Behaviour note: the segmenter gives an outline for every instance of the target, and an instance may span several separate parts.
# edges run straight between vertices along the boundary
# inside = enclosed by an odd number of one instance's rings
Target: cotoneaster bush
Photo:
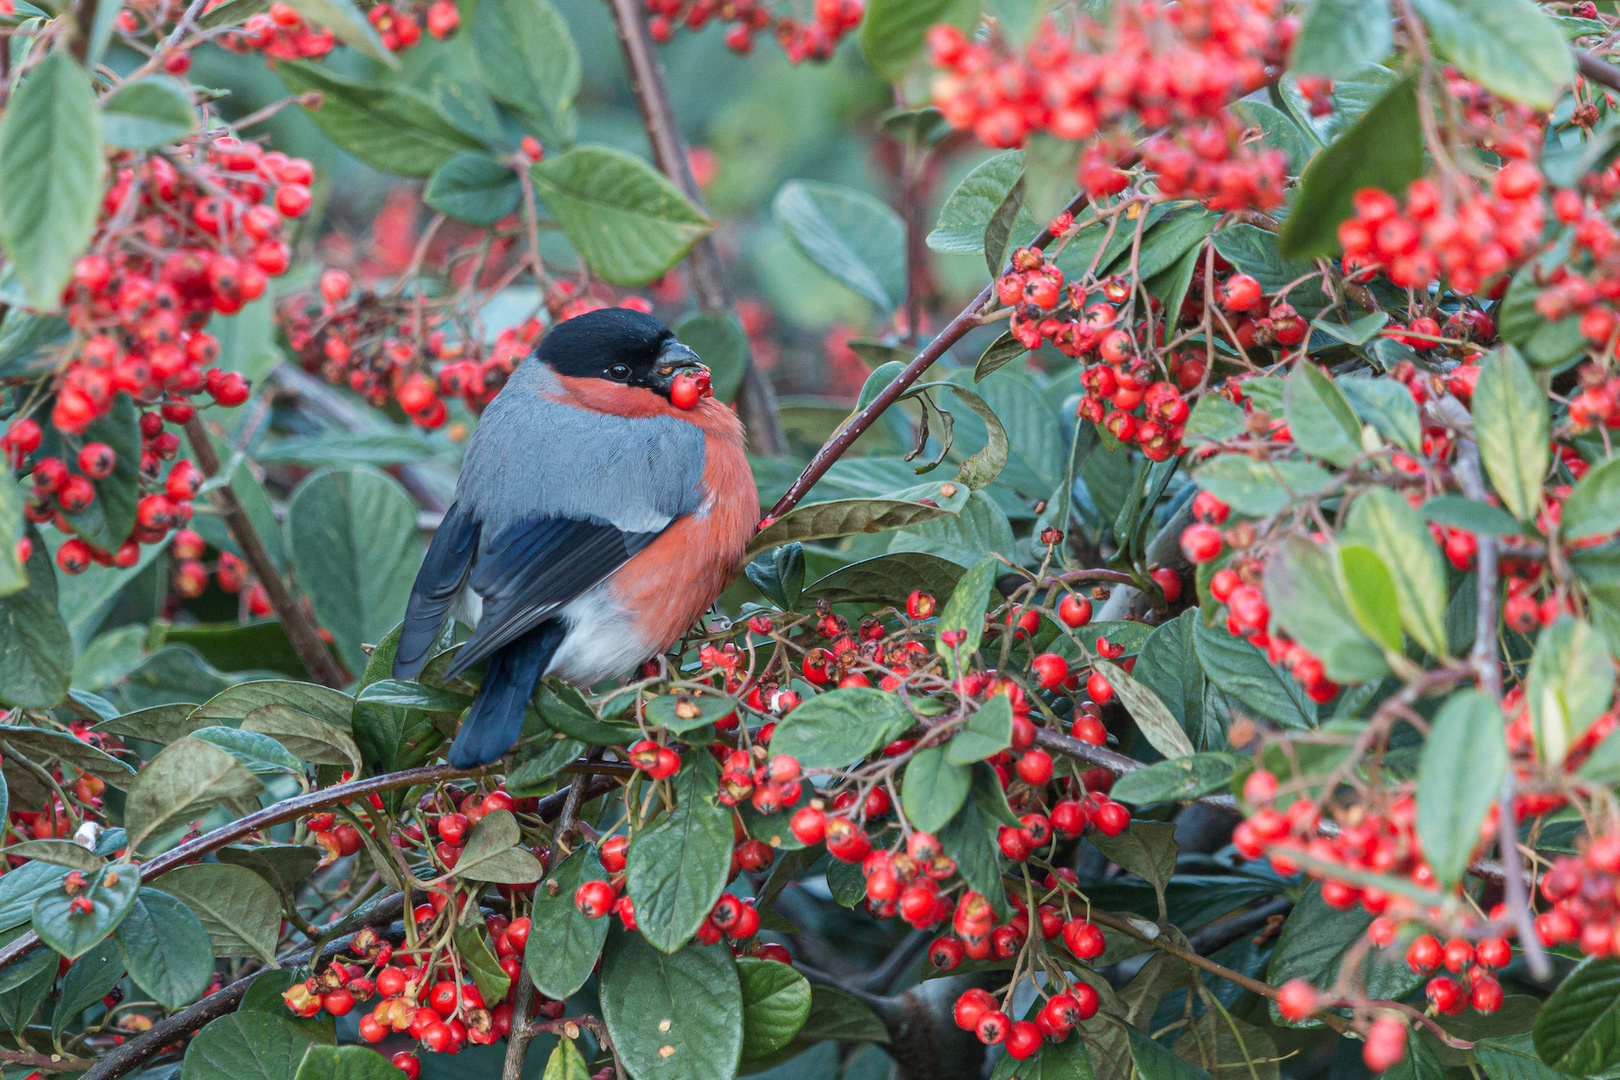
[[[1112,4],[910,0],[384,3],[314,0],[35,5],[9,1],[0,118],[0,705],[0,1003],[6,1075],[288,1080],[392,1076],[716,1080],[748,1075],[1194,1080],[1362,1075],[1608,1076],[1620,1062],[1620,712],[1620,462],[1620,241],[1613,5],[1512,0],[1116,0]],[[555,322],[614,303],[660,314],[699,351],[749,427],[762,514],[744,576],[672,654],[592,689],[543,684],[517,747],[496,767],[468,774],[441,763],[478,676],[449,677],[456,632],[413,683],[388,678],[405,597],[477,416]]]

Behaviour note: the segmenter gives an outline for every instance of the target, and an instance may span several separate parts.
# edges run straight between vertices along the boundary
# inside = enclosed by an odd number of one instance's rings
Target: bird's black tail
[[[525,705],[566,634],[566,627],[559,620],[550,620],[535,628],[511,644],[494,652],[485,665],[485,673],[478,694],[447,754],[449,763],[458,768],[470,768],[497,760],[516,742],[521,732]]]

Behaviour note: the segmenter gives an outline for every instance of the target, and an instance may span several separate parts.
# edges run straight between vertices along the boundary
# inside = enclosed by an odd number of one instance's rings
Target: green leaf
[[[1209,1072],[1218,1080],[1278,1080],[1281,1072],[1275,1060],[1279,1054],[1271,1036],[1264,1030],[1246,1021],[1210,1008],[1174,1043],[1173,1050],[1177,1057]]]
[[[24,516],[24,499],[16,478],[8,472],[0,478],[0,597],[12,595],[26,588],[29,583],[23,562],[18,558],[18,541],[28,534],[28,526]]]
[[[168,75],[151,75],[122,85],[101,102],[103,135],[108,144],[126,149],[141,150],[153,149],[181,139],[197,125],[185,83]]]
[[[743,1038],[743,1000],[735,964],[728,947],[689,945],[671,954],[661,953],[638,934],[619,931],[610,936],[601,964],[600,995],[603,1017],[614,1046],[636,1080],[731,1080],[737,1070]]]
[[[1206,748],[1211,736],[1206,734],[1203,704],[1206,681],[1194,644],[1197,610],[1189,610],[1156,628],[1139,649],[1136,663],[1131,673],[1133,679],[1155,695],[1165,706],[1194,743]],[[1217,727],[1213,736],[1217,745],[1225,745],[1224,736]]]
[[[496,810],[480,820],[467,840],[453,873],[457,877],[469,880],[509,884],[526,884],[537,881],[544,873],[539,860],[522,845],[521,832],[514,816],[508,810]]]
[[[279,61],[276,69],[292,94],[300,95],[313,91],[321,95],[321,107],[310,111],[311,118],[334,142],[366,163],[387,172],[425,178],[459,153],[483,150],[480,140],[458,128],[429,96],[397,80],[373,82],[347,78],[324,67],[301,61]]]
[[[1381,62],[1393,48],[1393,27],[1389,0],[1315,0],[1307,10],[1296,39],[1290,65],[1291,73],[1344,78],[1353,77],[1365,64]]]
[[[678,339],[690,347],[710,370],[714,395],[722,402],[731,403],[739,390],[750,360],[749,340],[737,318],[729,314],[715,315],[693,312],[675,323],[673,329]]]
[[[1358,972],[1369,998],[1399,1000],[1424,981],[1422,976],[1411,971],[1398,950],[1364,950],[1362,943],[1372,916],[1358,907],[1342,911],[1330,907],[1322,900],[1320,884],[1312,884],[1300,899],[1282,927],[1266,971],[1266,981],[1276,986],[1294,978],[1302,978],[1321,986],[1332,986],[1348,953],[1363,954]],[[1321,1021],[1313,1020],[1290,1026],[1321,1027]],[[1282,1022],[1273,1003],[1271,1010],[1272,1022]]]
[[[105,862],[92,851],[71,840],[46,839],[42,840],[26,840],[9,845],[2,849],[5,855],[18,859],[34,860],[81,871],[86,874],[93,874],[102,868]]]
[[[1513,515],[1492,504],[1471,500],[1461,494],[1445,494],[1429,499],[1418,510],[1423,518],[1448,526],[1486,535],[1497,536],[1520,535],[1525,528]]]
[[[1001,475],[1009,461],[1011,446],[1007,429],[984,397],[961,386],[950,385],[950,392],[967,405],[985,426],[987,439],[984,448],[964,460],[959,468],[955,480],[975,491],[985,488]],[[1033,443],[1042,449],[1047,448],[1040,442],[1041,424],[1033,422],[1019,425],[1020,449],[1025,450]],[[989,395],[1013,385],[1003,380],[985,386],[984,391]]]
[[[1568,1075],[1557,1071],[1545,1065],[1535,1051],[1533,1037],[1529,1031],[1514,1035],[1482,1039],[1475,1043],[1475,1055],[1489,1080],[1561,1080]]]
[[[471,706],[473,699],[464,695],[414,682],[383,679],[365,686],[357,696],[356,703],[383,705],[445,715],[458,715]]]
[[[651,697],[646,702],[644,717],[648,725],[662,727],[674,734],[683,734],[712,724],[736,712],[737,700],[721,694],[693,694],[682,692]]]
[[[901,606],[913,591],[922,591],[936,596],[950,593],[964,572],[957,563],[922,552],[895,552],[843,566],[810,585],[804,594],[813,599],[825,599],[832,603],[887,603]]]
[[[1551,109],[1561,92],[1574,82],[1576,75],[1574,59],[1558,25],[1532,0],[1414,0],[1414,6],[1428,28],[1433,46],[1465,76],[1498,95],[1543,110]]]
[[[251,772],[258,774],[282,772],[301,774],[305,766],[276,740],[266,735],[234,728],[216,727],[201,728],[191,733],[191,737],[215,746],[231,754]]]
[[[367,657],[360,644],[377,642],[401,621],[424,549],[416,523],[415,505],[397,481],[380,472],[362,467],[343,470],[322,470],[306,477],[289,498],[285,538],[291,566],[321,625],[332,632],[346,667],[353,672],[363,671]]]
[[[807,700],[778,722],[771,744],[773,754],[787,754],[798,759],[805,769],[831,769],[847,767],[896,738],[915,721],[898,696],[870,687],[848,687],[829,691]]]
[[[1410,393],[1404,386],[1390,379],[1378,378],[1343,378],[1336,383],[1359,418],[1372,426],[1389,442],[1414,454],[1421,453],[1421,427],[1417,406]]]
[[[1264,576],[1266,594],[1276,620],[1306,649],[1321,659],[1329,678],[1341,682],[1361,682],[1384,677],[1389,672],[1380,647],[1361,630],[1341,590],[1335,554],[1297,535],[1283,540],[1267,563]]]
[[[306,761],[331,765],[348,765],[357,773],[361,767],[361,758],[357,747],[345,730],[333,724],[283,704],[268,704],[255,709],[242,719],[242,731],[263,734],[282,744],[295,756]]]
[[[202,30],[239,25],[254,14],[267,11],[269,4],[268,0],[225,0],[225,2],[204,12],[194,22]]]
[[[962,575],[940,613],[936,636],[936,650],[955,671],[958,657],[972,657],[977,651],[982,638],[986,612],[990,607],[995,581],[1002,564],[993,557],[986,557],[973,565]],[[961,641],[954,645],[947,645],[943,637],[949,632],[963,634]]]
[[[401,1071],[372,1047],[359,1045],[341,1046],[315,1044],[308,1048],[292,1080],[398,1080]]]
[[[1142,734],[1156,750],[1167,758],[1176,758],[1191,755],[1195,750],[1180,723],[1152,691],[1139,683],[1121,668],[1105,660],[1093,660],[1093,668],[1102,674],[1123,703]]]
[[[516,210],[521,201],[521,183],[510,165],[484,153],[463,153],[449,159],[433,173],[423,193],[423,199],[431,208],[459,221],[487,227]]]
[[[934,251],[949,254],[978,254],[985,249],[984,237],[988,225],[1022,175],[1024,155],[1020,149],[1001,153],[984,161],[970,171],[946,199],[940,211],[936,226],[927,237],[927,246]],[[1010,235],[1013,243],[1027,243],[1039,232],[1040,226],[1024,211],[1018,217]]]
[[[9,932],[29,922],[36,902],[46,894],[57,890],[68,871],[45,863],[31,861],[0,876],[0,933]]]
[[[1403,498],[1386,488],[1371,488],[1351,505],[1347,535],[1376,553],[1391,576],[1402,625],[1422,647],[1435,656],[1447,655],[1445,613],[1448,601],[1445,566],[1422,518]]]
[[[0,245],[35,309],[57,311],[77,258],[91,239],[100,209],[103,166],[101,124],[89,75],[64,48],[49,52],[12,93],[0,125],[0,214]]]
[[[74,649],[72,640],[58,609],[55,569],[50,552],[37,531],[30,526],[26,533],[33,543],[25,568],[28,587],[0,597],[0,704],[26,708],[50,708],[63,701],[69,690]]]
[[[541,1080],[587,1080],[590,1073],[573,1040],[564,1037],[558,1043],[548,1060]]]
[[[762,553],[749,563],[745,570],[747,577],[763,595],[784,611],[794,611],[803,592],[805,573],[803,545],[795,542]]]
[[[125,971],[117,944],[109,938],[73,963],[62,980],[61,995],[52,1013],[52,1033],[57,1039],[69,1024],[76,1024],[84,1011],[98,1004],[124,976]]]
[[[1174,837],[1174,827],[1171,823],[1152,822],[1136,820],[1120,836],[1110,837],[1094,830],[1086,838],[1112,862],[1154,886],[1162,901],[1164,891],[1173,876],[1179,849]]]
[[[1010,700],[1004,695],[994,695],[978,708],[944,746],[947,761],[955,765],[968,765],[988,758],[1008,748],[1011,743],[1013,732],[1013,716]]]
[[[1549,416],[1547,399],[1518,350],[1509,345],[1495,350],[1484,360],[1472,399],[1473,423],[1482,461],[1496,491],[1509,511],[1522,521],[1533,521],[1542,502],[1542,483],[1549,464]]]
[[[255,1011],[245,1011],[226,1015],[210,1022],[187,1046],[179,1080],[292,1080],[314,1038],[283,1017]]]
[[[1540,633],[1528,672],[1526,692],[1539,759],[1555,765],[1563,761],[1569,750],[1608,706],[1613,694],[1615,671],[1602,639],[1587,622],[1566,615]]]
[[[580,885],[587,881],[605,881],[608,877],[593,846],[586,845],[575,850],[541,882],[534,895],[530,934],[524,955],[524,966],[539,993],[561,1001],[575,994],[588,981],[606,939],[611,919],[589,919],[577,909],[574,897]]]
[[[511,980],[485,942],[485,935],[482,927],[474,925],[459,927],[453,936],[457,952],[485,1001],[499,1001],[505,998],[511,985]]]
[[[994,553],[1013,550],[1014,538],[1007,514],[988,492],[971,490],[959,483],[957,489],[968,496],[959,513],[947,514],[897,532],[890,540],[889,551],[917,551],[935,554],[967,567]]]
[[[759,532],[750,543],[746,552],[749,556],[794,541],[804,542],[902,529],[954,515],[970,494],[964,487],[959,493],[961,498],[950,508],[897,498],[864,498],[835,500],[796,507]]]
[[[114,935],[122,955],[122,962],[141,990],[171,1012],[195,999],[207,988],[214,970],[214,954],[208,933],[196,916],[181,902],[163,892],[143,887],[130,911]]]
[[[321,857],[321,851],[314,847],[290,844],[262,844],[253,846],[226,845],[216,853],[222,863],[244,867],[257,874],[280,893],[290,898],[315,869]]]
[[[648,942],[665,953],[673,953],[689,941],[702,924],[726,887],[733,837],[732,811],[718,802],[716,765],[707,753],[693,753],[674,781],[675,808],[654,827],[637,834],[629,846],[625,886],[633,901],[637,925]]]
[[[898,309],[906,300],[905,223],[895,211],[877,199],[856,190],[818,182],[792,181],[781,188],[771,206],[776,222],[803,255],[884,311]]]
[[[165,748],[142,768],[127,792],[125,823],[132,851],[166,831],[195,818],[227,800],[253,797],[264,791],[262,783],[231,754],[218,747],[187,736]]]
[[[1449,887],[1462,878],[1481,842],[1480,828],[1495,801],[1508,761],[1501,709],[1491,698],[1471,688],[1453,693],[1432,723],[1428,739],[1424,744],[1417,775],[1417,828],[1423,851],[1443,886]]]
[[[1564,978],[1537,1015],[1532,1028],[1534,1046],[1542,1061],[1556,1070],[1576,1076],[1597,1075],[1620,1063],[1620,960],[1610,957],[1588,957]]]
[[[1611,459],[1591,468],[1576,485],[1562,509],[1560,535],[1567,544],[1620,532],[1620,459]]]
[[[1159,762],[1125,774],[1117,779],[1109,794],[1118,801],[1139,805],[1161,802],[1191,801],[1209,793],[1226,790],[1242,760],[1234,755],[1221,752],[1204,752],[1181,758]]]
[[[1074,192],[1076,173],[1081,151],[1080,144],[1043,132],[1034,132],[1026,139],[1024,156],[1023,199],[1029,218],[1043,224],[1050,221],[1065,208]],[[997,258],[990,268],[991,276],[998,276],[1004,265],[1003,259]],[[1143,256],[1146,260],[1148,244],[1144,241]],[[1151,272],[1143,270],[1143,279],[1151,276]],[[1009,245],[1005,243],[1001,246],[1003,255]],[[986,255],[991,253],[987,238]],[[1010,217],[1006,225],[1012,226],[1013,222]]]
[[[1220,454],[1194,472],[1193,478],[1201,488],[1210,491],[1242,515],[1260,517],[1275,514],[1289,505],[1294,499],[1320,493],[1333,483],[1334,476],[1313,463],[1296,460],[1258,461],[1243,454]]]
[[[140,886],[139,867],[125,863],[105,867],[88,880],[88,887],[71,896],[63,887],[44,893],[35,902],[32,918],[33,930],[47,946],[68,959],[79,958],[115,931],[130,912]],[[93,907],[88,911],[75,911],[71,905],[77,899],[88,899]]]
[[[472,17],[472,53],[488,92],[499,102],[542,122],[542,135],[550,141],[572,143],[576,124],[572,103],[579,90],[582,72],[581,55],[565,19],[548,0],[494,0],[479,4]]]
[[[1132,1059],[1142,1080],[1213,1080],[1209,1073],[1197,1066],[1180,1058],[1150,1037],[1132,1026],[1127,1031]]]
[[[570,738],[592,745],[621,745],[639,738],[639,729],[632,724],[626,725],[602,720],[579,691],[553,679],[542,683],[537,709],[548,726]]]
[[[583,145],[546,158],[530,168],[536,193],[590,269],[614,285],[638,286],[658,278],[679,262],[696,241],[715,227],[669,180],[638,158],[604,147]]]
[[[1194,624],[1194,648],[1200,664],[1213,687],[1236,700],[1255,715],[1270,719],[1287,728],[1301,729],[1316,727],[1317,708],[1306,696],[1297,681],[1267,660],[1263,652],[1219,626],[1209,627],[1198,619]]]
[[[1189,250],[1195,249],[1209,234],[1219,215],[1201,208],[1169,213],[1145,231],[1138,257],[1138,266],[1144,280],[1174,267]],[[1130,267],[1130,253],[1122,252],[1109,269],[1116,273],[1127,273]]]
[[[206,931],[216,957],[252,957],[273,964],[282,918],[282,906],[274,888],[253,871],[241,866],[205,863],[177,868],[152,882],[152,887],[171,896],[190,910]]]
[[[1303,174],[1293,208],[1277,242],[1283,256],[1296,257],[1333,254],[1338,250],[1337,225],[1353,214],[1352,195],[1361,188],[1372,187],[1403,194],[1408,183],[1422,174],[1423,146],[1414,81],[1405,78],[1393,86],[1382,98],[1326,149],[1315,156]]]
[[[1001,1055],[990,1080],[1092,1080],[1095,1075],[1087,1042],[1077,1031],[1074,1037],[1055,1043],[1048,1042],[1032,1057],[1020,1061],[1009,1055]]]
[[[1207,394],[1200,398],[1187,419],[1185,440],[1190,446],[1199,442],[1219,442],[1238,437],[1245,432],[1244,422],[1245,414],[1242,408],[1217,395]]]
[[[1001,916],[1007,908],[1000,870],[1000,854],[996,842],[997,823],[984,812],[975,798],[966,802],[958,813],[938,834],[942,850],[957,862],[959,872],[969,887],[985,896]]]
[[[915,829],[936,834],[957,814],[968,795],[972,772],[966,765],[953,763],[948,759],[947,750],[954,741],[946,746],[929,746],[917,751],[906,766],[901,788],[901,804],[906,818]]]
[[[804,1026],[811,1007],[811,988],[809,982],[790,965],[778,961],[742,958],[736,962],[743,1000],[743,1029],[742,1054],[745,1059],[759,1057],[777,1050],[786,1045]]]
[[[1285,400],[1285,417],[1296,444],[1305,453],[1342,467],[1349,467],[1362,452],[1361,425],[1349,402],[1334,382],[1314,363],[1300,362],[1286,381]]]
[[[975,382],[981,381],[1025,354],[1028,350],[1020,341],[1009,332],[1005,332],[991,343],[981,355],[975,367],[973,377]]]
[[[1366,635],[1392,653],[1400,653],[1403,639],[1394,581],[1388,568],[1378,554],[1370,548],[1354,544],[1345,544],[1339,551],[1345,599],[1357,624]]]
[[[922,50],[927,30],[933,25],[948,19],[953,5],[951,0],[874,0],[867,6],[859,40],[862,53],[873,69],[887,81],[897,82],[904,76]]]

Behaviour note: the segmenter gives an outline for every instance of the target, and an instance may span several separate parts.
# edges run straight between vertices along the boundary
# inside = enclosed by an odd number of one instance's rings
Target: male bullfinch
[[[500,758],[519,738],[524,708],[542,675],[553,675],[583,687],[626,672],[666,650],[704,613],[735,575],[758,518],[759,504],[737,417],[707,393],[693,401],[692,379],[706,390],[707,368],[661,321],[629,309],[591,311],[553,326],[488,406],[467,448],[453,501],[429,547],[407,606],[393,669],[395,678],[410,679],[422,670],[449,614],[475,628],[446,673],[452,676],[485,661],[482,685],[447,755],[453,766],[470,767]]]

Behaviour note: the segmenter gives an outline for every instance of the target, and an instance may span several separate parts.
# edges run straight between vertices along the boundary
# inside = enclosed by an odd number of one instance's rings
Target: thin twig
[[[979,325],[979,315],[995,297],[995,285],[992,281],[864,408],[839,429],[820,449],[769,512],[765,521],[777,519],[797,505],[810,489],[874,422],[889,407],[936,362],[969,331]],[[1054,237],[1044,229],[1031,246],[1043,250]],[[1082,207],[1087,197],[1082,193],[1074,198],[1065,209],[1072,214]],[[617,4],[627,0],[613,0]]]
[[[342,687],[349,681],[342,673],[316,629],[293,596],[228,480],[210,492],[209,498],[226,523],[254,574],[263,586],[290,643],[313,680],[329,687]],[[209,433],[199,416],[194,415],[185,423],[185,431],[201,471],[211,480],[219,474],[221,466]]]
[[[608,0],[656,166],[683,191],[691,203],[706,214],[706,208],[689,164],[686,147],[671,102],[663,70],[652,39],[641,0]],[[781,422],[773,388],[763,373],[748,358],[737,398],[737,411],[747,430],[750,447],[758,453],[783,457],[789,450]],[[694,244],[686,262],[688,278],[701,311],[712,316],[726,313],[730,307],[719,257],[712,235],[705,235]]]
[[[1504,867],[1504,899],[1518,935],[1531,976],[1544,981],[1552,975],[1552,966],[1536,931],[1518,845],[1518,826],[1514,810],[1516,779],[1512,765],[1505,769],[1497,804],[1499,837],[1498,842]],[[1497,641],[1500,595],[1497,538],[1482,533],[1478,535],[1476,560],[1477,598],[1476,637],[1469,657],[1483,691],[1499,702],[1502,694],[1501,667],[1497,654]],[[1462,439],[1459,444],[1458,479],[1469,499],[1486,501],[1478,444],[1472,439]]]

